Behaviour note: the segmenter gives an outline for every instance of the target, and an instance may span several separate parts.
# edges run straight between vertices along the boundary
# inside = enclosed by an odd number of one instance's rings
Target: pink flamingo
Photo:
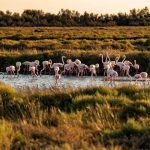
[[[88,69],[90,68],[86,65],[81,63],[81,64],[78,65],[78,77],[79,77],[80,73],[82,77],[85,73],[86,69]]]
[[[8,76],[9,72],[12,77],[12,73],[15,77],[15,66],[11,65],[12,66],[6,67],[6,72]]]
[[[91,77],[95,76],[93,75],[97,76],[96,68],[97,70],[99,68],[99,64],[94,64],[96,65],[91,64],[93,65],[90,65],[89,69],[91,73]]]
[[[51,67],[51,68],[60,67],[62,68],[64,65],[65,64],[64,61],[65,56],[62,56],[62,63],[52,63],[52,61],[51,59],[51,64],[52,64]]]
[[[36,77],[37,76],[36,71],[36,67],[35,66],[31,66],[30,65],[29,70],[31,73],[32,77]]]
[[[139,67],[140,67],[139,64],[136,63],[136,60],[134,60],[134,65],[132,66],[136,69],[136,73],[138,73]]]
[[[138,80],[144,79],[145,81],[146,82],[147,82],[148,74],[147,72],[142,72],[138,74],[135,74],[134,79],[136,80],[136,84]]]
[[[46,70],[49,65],[51,65],[52,61],[51,63],[51,59],[47,61],[43,61],[42,64],[43,67],[41,71],[40,72],[40,76],[41,76],[43,71],[45,71],[45,75],[46,74]]]
[[[118,72],[116,71],[111,67],[112,68],[107,69],[107,77],[105,79],[111,82],[108,84],[112,84],[113,85],[114,84],[115,85],[114,81],[118,76]]]
[[[19,73],[21,66],[21,62],[16,62],[16,65],[17,75],[19,78]]]
[[[108,69],[110,69],[111,66],[109,61],[107,61],[107,57],[104,63],[103,58],[103,54],[100,54],[100,55],[102,58],[102,62],[104,69],[104,77]]]
[[[58,82],[61,78],[61,74],[59,74],[59,70],[60,70],[58,66],[54,68],[55,76],[55,85],[58,85]]]
[[[126,58],[125,54],[123,57],[123,59],[120,63],[119,60],[120,56],[118,57],[116,57],[115,62],[116,60],[116,64],[120,69],[120,74],[124,73],[123,72],[123,66],[125,65],[124,62]]]

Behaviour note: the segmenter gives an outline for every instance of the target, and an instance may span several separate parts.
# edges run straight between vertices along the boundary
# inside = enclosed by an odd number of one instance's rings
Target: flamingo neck
[[[117,64],[119,60],[119,57],[115,59],[115,63]]]
[[[64,60],[63,59],[64,57],[62,55],[62,63],[64,66]]]
[[[49,60],[50,68],[52,68],[52,60]]]
[[[126,57],[126,55],[122,61],[123,63],[125,61]]]
[[[103,58],[103,53],[102,56],[102,63],[104,63]]]
[[[110,63],[110,58],[107,52],[107,56]]]
[[[136,65],[136,60],[134,60],[134,65]]]

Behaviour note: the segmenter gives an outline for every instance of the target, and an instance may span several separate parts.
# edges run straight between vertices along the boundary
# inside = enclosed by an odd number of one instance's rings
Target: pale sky
[[[76,10],[80,12],[81,13],[85,12],[84,11],[96,13],[104,13],[102,14],[108,13],[129,12],[129,10],[133,9],[134,8],[144,8],[146,5],[149,9],[150,7],[150,0],[0,0],[0,10],[4,11],[9,10],[13,12],[18,12],[22,13],[25,9],[39,9],[44,11],[45,12],[58,13],[61,8],[65,9]]]

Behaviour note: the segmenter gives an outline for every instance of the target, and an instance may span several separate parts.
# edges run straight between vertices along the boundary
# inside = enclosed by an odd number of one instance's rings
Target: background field
[[[90,64],[100,62],[99,54],[107,51],[111,54],[112,60],[119,54],[121,55],[126,54],[128,59],[132,61],[137,58],[137,63],[141,64],[141,71],[150,71],[150,27],[141,27],[133,26],[131,27],[0,27],[0,70],[4,71],[6,66],[11,64],[15,64],[15,61],[19,61],[32,60],[38,59],[41,61],[52,58],[51,59],[56,62],[61,62],[61,56],[64,55],[68,58],[76,59],[77,58],[81,59],[85,63]]]

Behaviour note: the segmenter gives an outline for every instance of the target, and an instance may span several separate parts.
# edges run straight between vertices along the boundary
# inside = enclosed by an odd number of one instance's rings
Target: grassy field
[[[0,149],[57,149],[62,149],[66,150],[75,149],[114,149],[118,150],[125,149],[150,149],[150,88],[144,88],[136,86],[129,86],[117,87],[113,89],[106,87],[94,87],[75,90],[71,88],[61,89],[53,88],[45,90],[34,90],[30,89],[22,90],[16,90],[0,82]],[[41,27],[37,28],[19,28],[0,28],[0,72],[5,71],[5,67],[9,65],[15,65],[16,60],[22,62],[26,60],[33,61],[38,58],[41,61],[51,59],[56,62],[61,62],[61,55],[74,59],[78,58],[83,62],[89,65],[95,63],[102,62],[98,54],[109,52],[112,60],[119,54],[121,55],[126,54],[128,60],[133,61],[135,58],[141,67],[141,71],[146,71],[150,73],[150,27],[91,27],[49,28],[45,28]],[[101,69],[101,73],[104,71]]]
[[[137,63],[141,64],[141,71],[145,71],[150,72],[150,27],[49,27],[7,27],[5,28],[0,28],[0,70],[5,72],[5,67],[11,64],[15,64],[16,61],[22,61],[29,60],[34,61],[32,60],[38,59],[41,61],[46,60],[51,58],[53,61],[57,62],[61,61],[61,56],[64,55],[68,58],[65,59],[71,58],[74,59],[78,58],[85,63],[89,65],[93,63],[101,62],[99,56],[100,52],[105,54],[108,50],[111,54],[111,58],[113,59],[119,54],[121,55],[126,54],[128,59],[132,61],[137,58]]]
[[[143,88],[135,86],[122,87],[111,89],[107,87],[96,87],[74,90],[70,88],[64,89],[58,89],[54,88],[47,90],[35,90],[29,89],[18,91],[0,82],[0,149],[58,149],[62,149],[66,150],[75,149],[101,149],[103,148],[120,150],[123,149],[150,149],[150,88]]]
[[[32,27],[26,27],[16,28],[8,27],[10,28],[5,27],[7,28],[0,28],[0,48],[3,49],[14,50],[12,49],[23,50],[29,49],[44,50],[55,50],[60,49],[89,50],[93,50],[108,49],[106,48],[118,50],[126,52],[134,50],[144,51],[145,50],[150,50],[150,27],[63,27],[53,27],[49,28],[43,27],[45,28],[36,27],[38,28]]]

